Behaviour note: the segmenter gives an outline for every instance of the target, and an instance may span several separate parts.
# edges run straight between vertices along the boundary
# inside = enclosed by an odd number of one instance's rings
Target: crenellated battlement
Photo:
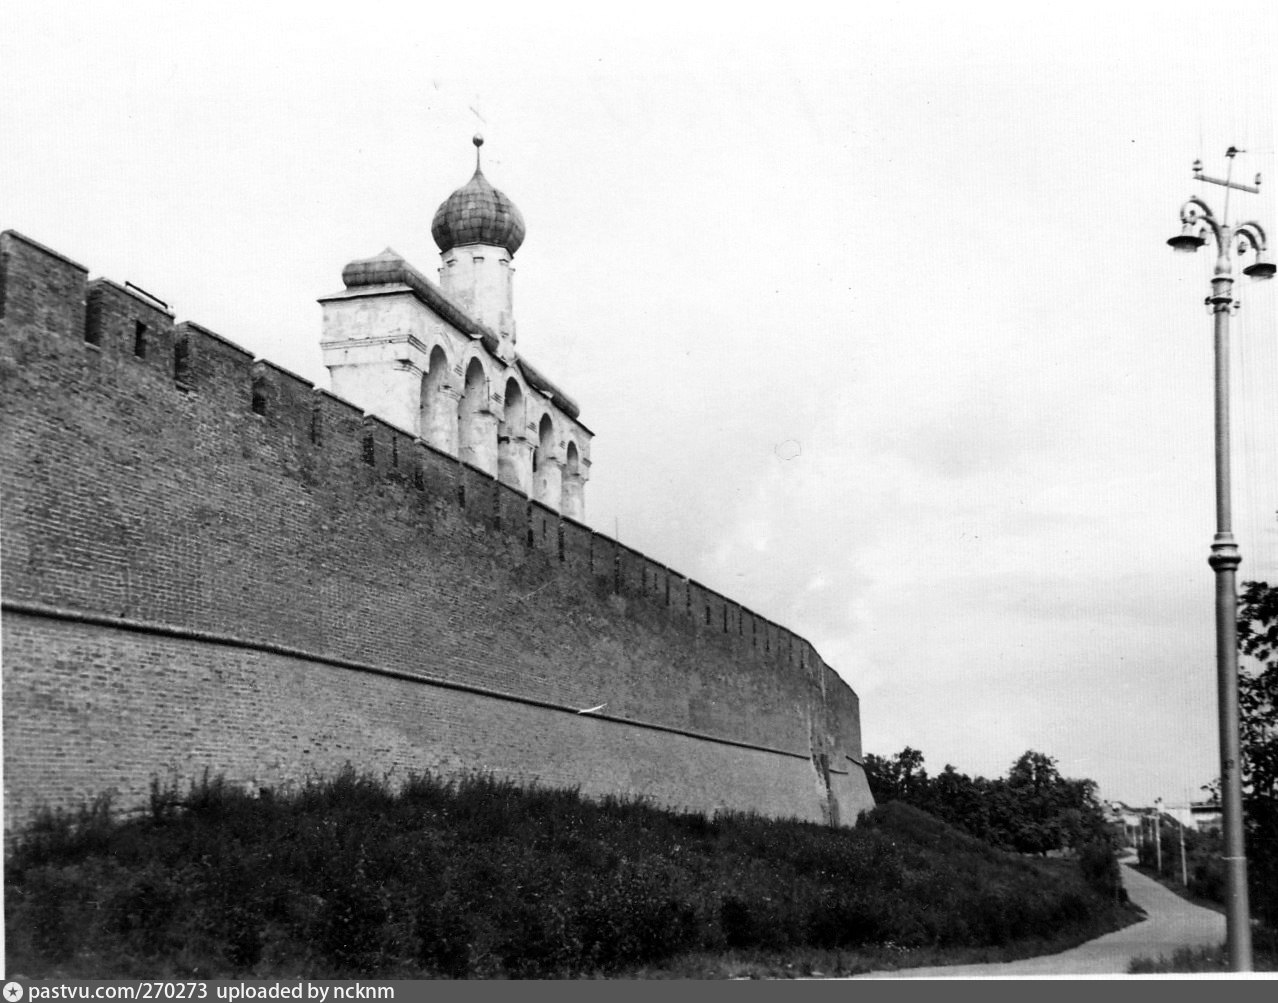
[[[357,460],[383,476],[458,501],[459,512],[473,522],[505,531],[560,559],[559,539],[588,533],[589,571],[612,582],[613,592],[662,609],[711,635],[721,634],[755,654],[768,655],[781,668],[804,668],[810,660],[808,643],[779,624],[753,612],[720,593],[521,494],[484,471],[432,447],[412,433],[368,412],[195,322],[174,323],[174,314],[106,277],[76,284],[75,277],[88,275],[84,267],[13,230],[0,234],[0,253],[13,262],[3,273],[6,286],[15,278],[58,273],[58,305],[42,301],[40,311],[1,318],[16,328],[35,320],[43,334],[77,338],[77,332],[87,346],[143,363],[183,392],[224,394],[223,406],[242,410],[246,422],[257,416],[281,445],[325,451],[341,465]],[[84,308],[84,321],[72,322],[77,303]]]
[[[864,780],[835,797],[828,774],[861,776],[857,698],[803,638],[719,593],[589,527],[500,478],[191,321],[175,322],[173,313],[148,294],[89,274],[83,266],[19,233],[0,232],[0,374],[4,399],[5,604],[164,625],[170,630],[313,653],[317,662],[374,663],[390,671],[570,712],[605,703],[604,719],[823,763],[831,812],[853,822]],[[591,784],[558,753],[529,752],[527,775]],[[511,751],[489,757],[432,739],[427,760],[497,766]],[[767,810],[756,793],[721,802]],[[679,782],[657,784],[667,801]],[[12,684],[6,655],[6,702]]]

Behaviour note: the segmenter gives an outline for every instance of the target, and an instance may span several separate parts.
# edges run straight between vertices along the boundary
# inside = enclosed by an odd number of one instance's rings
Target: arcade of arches
[[[501,395],[492,393],[490,380],[479,358],[470,358],[460,391],[448,383],[449,369],[444,351],[437,345],[431,353],[428,371],[422,376],[418,434],[428,444],[492,475],[523,494],[578,520],[584,516],[584,485],[587,474],[580,447],[569,437],[565,444],[550,411],[514,377],[508,377]]]

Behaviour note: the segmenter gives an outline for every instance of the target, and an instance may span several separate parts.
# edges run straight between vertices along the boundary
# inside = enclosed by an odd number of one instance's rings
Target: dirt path
[[[872,973],[862,978],[900,978],[1017,977],[1042,975],[1125,974],[1132,958],[1144,956],[1172,955],[1177,948],[1221,944],[1226,937],[1224,916],[1186,901],[1148,877],[1124,864],[1124,882],[1131,900],[1146,911],[1147,919],[1058,954],[1006,963],[919,968]]]

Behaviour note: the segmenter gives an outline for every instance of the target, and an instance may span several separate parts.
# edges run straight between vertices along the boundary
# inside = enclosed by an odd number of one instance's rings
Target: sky
[[[1103,798],[1181,803],[1218,774],[1212,573],[1205,562],[1214,529],[1210,256],[1171,253],[1182,201],[1197,193],[1222,214],[1224,189],[1193,181],[1191,162],[1221,177],[1228,146],[1240,146],[1235,178],[1270,177],[1259,195],[1231,194],[1230,219],[1255,218],[1277,235],[1273,89],[1278,15],[1259,4],[1124,3],[1051,5],[892,3],[859,6],[646,4],[604,14],[601,5],[300,4],[0,3],[0,228],[15,228],[118,282],[134,281],[189,318],[324,386],[317,298],[339,290],[342,266],[392,246],[430,276],[439,264],[429,230],[435,207],[471,176],[474,132],[484,134],[484,173],[519,206],[528,226],[514,281],[519,350],[579,402],[594,438],[585,522],[807,637],[860,696],[865,751],[923,750],[927,766],[998,777],[1028,748],[1054,756],[1063,775],[1097,780]],[[1233,333],[1235,530],[1244,558],[1240,576],[1278,583],[1278,286],[1240,279]]]

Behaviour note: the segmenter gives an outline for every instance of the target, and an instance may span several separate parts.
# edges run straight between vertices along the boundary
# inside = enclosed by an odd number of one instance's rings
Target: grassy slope
[[[850,831],[797,822],[668,813],[634,801],[590,802],[569,791],[525,790],[483,778],[454,783],[419,777],[398,792],[350,773],[292,794],[249,797],[214,781],[181,798],[156,794],[150,817],[119,823],[100,805],[71,818],[45,817],[30,828],[6,861],[6,928],[9,973],[94,977],[477,976],[823,974],[950,960],[990,960],[1060,949],[1131,921],[1129,915],[1089,888],[1072,862],[1031,860],[1000,852],[902,804],[881,806]]]

